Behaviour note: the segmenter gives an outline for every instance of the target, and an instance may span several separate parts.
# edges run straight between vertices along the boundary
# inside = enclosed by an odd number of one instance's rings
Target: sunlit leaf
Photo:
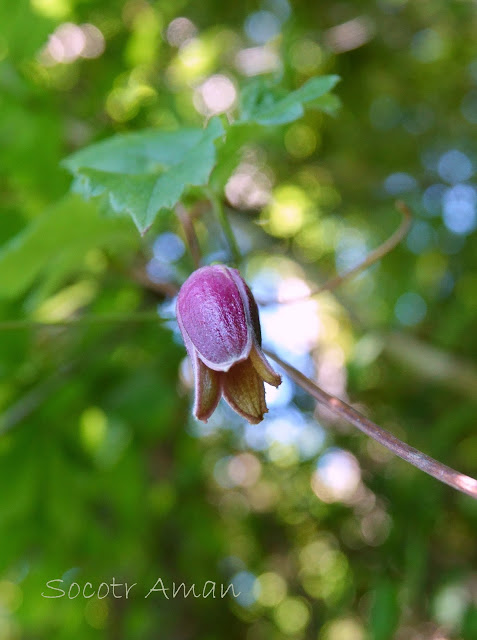
[[[333,112],[339,104],[330,100],[324,100],[320,103],[319,98],[324,99],[340,79],[335,75],[313,77],[298,89],[284,96],[278,96],[276,92],[268,88],[262,80],[256,80],[243,90],[241,102],[241,121],[251,121],[263,125],[277,125],[292,122],[302,117],[304,113],[304,104],[329,112]]]
[[[74,190],[89,198],[107,194],[109,198],[109,204],[116,213],[126,213],[130,215],[140,232],[145,233],[161,209],[170,209],[177,203],[188,186],[205,186],[216,161],[215,142],[224,132],[221,122],[218,118],[212,118],[205,129],[182,129],[174,132],[146,131],[136,134],[122,134],[84,149],[67,158],[63,163],[75,176]]]

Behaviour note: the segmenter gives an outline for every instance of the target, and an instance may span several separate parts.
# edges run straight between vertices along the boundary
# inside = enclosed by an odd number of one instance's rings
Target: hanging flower
[[[203,267],[195,271],[182,286],[177,301],[177,319],[189,355],[193,365],[195,381],[195,392],[194,415],[205,423],[215,409],[222,395],[233,409],[251,423],[259,423],[268,410],[265,401],[264,381],[278,388],[282,379],[271,367],[261,350],[261,333],[257,305],[249,288],[237,270],[223,265]]]

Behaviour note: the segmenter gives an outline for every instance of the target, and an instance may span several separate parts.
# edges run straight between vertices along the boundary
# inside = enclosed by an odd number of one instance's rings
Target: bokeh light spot
[[[234,486],[250,487],[254,485],[259,479],[261,471],[261,466],[260,462],[256,456],[250,453],[244,453],[233,456],[228,463],[228,475]]]
[[[324,626],[319,635],[319,640],[365,640],[365,630],[360,622],[352,618],[343,618],[341,619],[336,619],[329,622]]]
[[[357,490],[361,480],[361,473],[358,461],[351,453],[338,448],[332,448],[327,451],[319,458],[316,471],[312,474],[312,487],[316,495],[325,502],[329,502],[346,501],[350,500]]]
[[[402,324],[406,326],[412,326],[417,324],[423,320],[427,311],[427,306],[423,298],[415,292],[406,292],[397,300],[394,311],[397,319]]]
[[[241,606],[246,608],[251,606],[256,601],[256,597],[254,587],[256,580],[256,576],[250,572],[246,571],[240,571],[232,578],[231,583],[234,587],[234,593],[238,595],[233,599],[241,605]]]
[[[272,203],[267,207],[264,213],[267,218],[267,226],[271,234],[280,237],[289,237],[294,235],[300,229],[304,222],[306,213],[310,205],[308,198],[304,191],[298,187],[293,185],[283,185],[274,190]]]
[[[440,589],[434,599],[433,606],[434,616],[437,621],[448,628],[455,629],[460,625],[468,605],[469,595],[463,584],[449,584]]]
[[[171,232],[164,232],[155,239],[153,246],[153,252],[156,259],[166,263],[173,263],[180,259],[185,254],[185,247],[183,242],[179,236]]]
[[[233,173],[226,184],[225,191],[227,197],[230,203],[234,206],[243,209],[260,209],[269,203],[272,197],[271,193],[272,183],[268,175],[252,162],[242,162]]]
[[[438,171],[441,178],[452,184],[459,182],[463,182],[467,180],[472,176],[473,172],[472,164],[467,155],[458,150],[454,149],[443,154],[440,158],[438,164]]]
[[[268,572],[260,575],[257,579],[254,585],[254,593],[258,602],[264,606],[273,607],[277,606],[285,597],[287,592],[287,586],[285,581],[279,574],[272,572]]]
[[[161,259],[154,258],[147,263],[146,267],[146,271],[148,276],[153,282],[160,283],[170,283],[174,279],[175,275],[175,271],[173,266],[165,262]]]
[[[86,24],[80,25],[85,37],[85,42],[83,50],[81,53],[81,57],[89,59],[98,58],[104,52],[105,46],[105,40],[101,31],[94,25],[86,23]]]
[[[477,205],[477,193],[474,187],[469,185],[459,184],[449,189],[444,193],[443,200],[443,219],[447,228],[454,233],[459,234],[467,234],[471,232],[475,229],[477,222],[476,203]]]
[[[318,313],[318,303],[314,300],[306,300],[288,304],[284,306],[268,306],[261,311],[261,316],[263,335],[267,342],[280,350],[286,349],[299,354],[308,353],[311,348],[316,345],[322,325]]]
[[[292,125],[287,131],[285,135],[285,146],[288,152],[294,157],[300,159],[308,157],[315,151],[317,144],[317,138],[313,129],[307,125],[299,123]]]
[[[66,17],[71,11],[72,0],[30,0],[32,7],[37,13],[49,18],[58,20]]]
[[[96,452],[101,446],[105,439],[107,431],[107,416],[102,410],[97,407],[90,407],[83,412],[80,419],[80,434],[84,447],[91,452]]]
[[[426,213],[430,216],[437,216],[441,214],[442,206],[442,200],[443,196],[447,189],[444,184],[433,184],[425,190],[422,199],[422,203],[425,209]]]
[[[336,53],[342,53],[356,49],[364,45],[373,37],[375,29],[373,21],[367,16],[359,16],[350,20],[330,28],[325,33],[325,37],[326,43],[330,49]]]
[[[300,632],[309,624],[310,614],[307,606],[302,599],[295,597],[287,597],[278,605],[274,613],[274,617],[278,627],[286,634],[295,634]]]
[[[368,252],[366,242],[362,233],[355,229],[343,229],[338,238],[336,250],[336,266],[339,273],[341,274],[353,268],[365,260]]]
[[[417,188],[417,181],[410,175],[406,173],[402,172],[398,172],[392,174],[387,177],[384,183],[384,187],[387,193],[391,195],[396,195],[412,191]]]
[[[434,243],[435,235],[433,228],[427,222],[421,221],[414,222],[408,235],[406,241],[407,246],[409,250],[416,254],[420,254],[427,249]]]
[[[276,36],[280,32],[281,24],[279,18],[269,11],[261,10],[249,15],[245,22],[244,29],[246,34],[250,40],[257,44],[264,44]]]
[[[204,115],[209,116],[220,114],[230,110],[234,105],[236,100],[237,94],[234,84],[229,78],[223,75],[218,74],[210,77],[194,92],[194,105],[198,111]]]
[[[318,43],[308,39],[303,39],[293,44],[290,50],[290,57],[291,63],[296,70],[304,74],[312,74],[318,69],[323,59],[323,52]]]
[[[243,49],[236,54],[235,61],[236,68],[245,76],[255,76],[261,74],[268,73],[279,70],[281,65],[279,56],[275,50],[268,46],[257,46]]]
[[[416,33],[411,42],[411,52],[418,61],[424,63],[431,63],[436,61],[443,57],[446,52],[446,43],[442,36],[438,32],[431,28],[427,28]]]
[[[179,68],[176,75],[180,73],[182,82],[187,82],[196,78],[207,72],[212,63],[214,55],[214,51],[210,45],[199,38],[193,38],[185,43],[181,48],[178,56]]]
[[[78,25],[68,22],[59,25],[52,35],[49,36],[48,42],[39,54],[39,58],[42,64],[46,66],[51,66],[58,63],[67,64],[74,62],[79,58],[91,59],[99,57],[104,52],[105,46],[105,40],[101,31],[95,26],[89,23]]]
[[[188,41],[192,39],[197,33],[197,29],[192,21],[185,17],[177,17],[169,23],[166,33],[166,37],[168,42],[171,46],[180,47]]]

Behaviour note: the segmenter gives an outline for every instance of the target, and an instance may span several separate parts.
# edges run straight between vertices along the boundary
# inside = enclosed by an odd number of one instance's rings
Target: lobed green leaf
[[[212,118],[205,129],[183,129],[173,132],[146,131],[135,134],[122,134],[83,149],[63,161],[63,165],[75,176],[73,189],[87,199],[105,194],[114,212],[129,214],[142,235],[151,226],[160,210],[173,208],[189,186],[205,186],[216,163],[215,141],[223,135],[224,131],[220,118]]]
[[[304,105],[307,104],[312,107],[333,113],[339,105],[339,101],[329,94],[340,78],[336,75],[313,77],[298,89],[284,96],[279,96],[267,87],[262,80],[257,80],[251,83],[242,93],[240,122],[255,122],[261,125],[278,125],[292,122],[302,117],[304,113]]]

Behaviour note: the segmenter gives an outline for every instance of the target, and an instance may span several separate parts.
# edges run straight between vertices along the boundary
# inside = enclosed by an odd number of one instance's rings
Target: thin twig
[[[199,268],[201,259],[201,254],[200,247],[193,223],[191,217],[183,205],[179,203],[176,206],[175,210],[183,229],[184,234],[195,269]]]
[[[144,269],[136,268],[129,272],[127,276],[142,287],[162,297],[166,297],[173,298],[178,292],[178,288],[174,283],[168,282],[155,282],[151,280]]]
[[[308,378],[296,369],[282,360],[274,352],[266,351],[267,355],[276,361],[301,388],[330,410],[388,449],[393,453],[436,479],[477,500],[477,480],[461,473],[441,463],[420,451],[403,442],[384,429],[375,424],[346,403],[324,391]]]
[[[121,323],[137,323],[154,321],[159,322],[165,321],[156,312],[146,311],[145,312],[125,313],[104,313],[93,315],[87,315],[71,317],[63,320],[46,322],[24,319],[12,320],[0,322],[0,331],[53,328],[57,328],[68,327],[78,325],[112,323],[116,322]]]
[[[403,218],[400,226],[386,241],[370,253],[363,262],[354,267],[343,274],[334,276],[324,284],[314,289],[308,294],[302,295],[284,300],[261,300],[259,301],[263,306],[277,303],[284,304],[297,302],[308,299],[322,292],[332,290],[336,288],[346,281],[363,271],[378,261],[397,246],[407,234],[410,228],[412,220],[411,212],[405,203],[401,201],[397,201],[395,205],[398,211],[402,214]]]

